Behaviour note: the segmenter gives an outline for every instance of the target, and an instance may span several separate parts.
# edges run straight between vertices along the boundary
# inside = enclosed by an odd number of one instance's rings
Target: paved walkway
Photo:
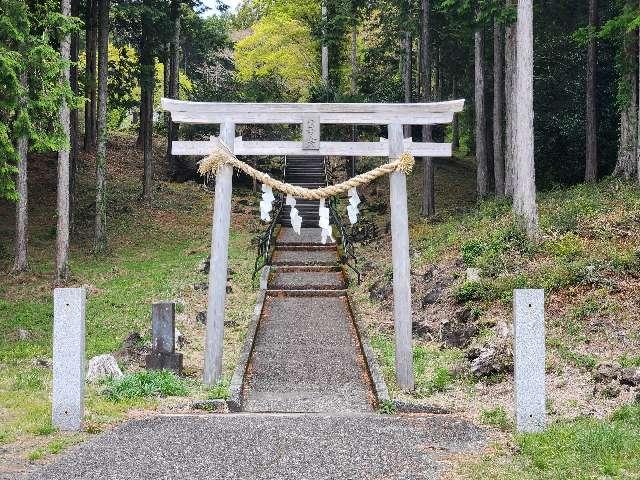
[[[452,453],[478,448],[482,439],[481,432],[467,423],[447,416],[396,417],[373,414],[348,415],[230,414],[215,416],[159,417],[129,422],[109,432],[95,437],[63,454],[58,461],[31,476],[29,480],[122,480],[126,479],[147,480],[254,480],[261,479],[280,480],[405,480],[438,478]]]
[[[347,305],[344,276],[337,268],[337,245],[320,245],[320,228],[304,228],[299,238],[290,228],[282,228],[278,239],[273,270],[249,368],[250,375],[245,387],[244,410],[254,412],[331,412],[341,413],[372,411],[372,395],[365,366]]]

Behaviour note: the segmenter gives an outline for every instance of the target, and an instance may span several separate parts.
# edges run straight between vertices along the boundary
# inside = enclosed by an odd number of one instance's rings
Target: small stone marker
[[[156,370],[168,369],[181,375],[183,362],[183,354],[175,352],[175,302],[160,302],[152,304],[152,352],[146,356],[146,365],[147,369]]]
[[[513,309],[514,313],[514,357],[515,381],[516,429],[522,432],[538,432],[544,430],[546,422],[545,377],[545,336],[544,313],[544,290],[523,289],[514,291]]]
[[[80,430],[84,413],[85,357],[85,318],[86,292],[84,288],[56,288],[54,292],[53,362],[52,425],[64,431],[75,431]]]

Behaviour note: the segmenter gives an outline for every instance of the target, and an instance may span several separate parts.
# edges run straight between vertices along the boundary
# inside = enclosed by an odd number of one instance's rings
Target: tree
[[[16,211],[16,231],[15,250],[14,271],[21,272],[28,270],[27,249],[28,251],[28,184],[27,180],[28,174],[28,144],[29,142],[28,131],[24,131],[19,135],[17,143],[18,163],[17,187],[18,199]],[[28,90],[28,81],[27,72],[23,71],[20,76],[20,81],[22,89],[21,108],[26,110],[28,100],[27,96]]]
[[[98,0],[86,0],[85,5],[85,31],[86,47],[85,54],[86,58],[85,73],[85,99],[84,140],[84,149],[88,150],[96,146],[96,133],[97,127],[96,122],[97,100],[96,82],[97,80],[97,65],[96,61],[97,43]]]
[[[431,57],[430,53],[431,31],[431,9],[430,0],[421,0],[421,25],[420,48],[420,67],[421,89],[421,99],[424,103],[431,101]],[[434,176],[433,162],[431,157],[425,157],[423,160],[423,181],[422,204],[421,212],[423,216],[433,216],[435,213],[435,199]],[[424,125],[422,128],[422,138],[423,142],[432,142],[432,130],[431,125]]]
[[[95,224],[94,252],[100,253],[106,250],[107,245],[106,222],[106,189],[107,173],[106,169],[107,141],[107,122],[108,68],[109,24],[109,14],[110,4],[109,0],[99,0],[98,13],[98,84],[97,127],[96,174],[96,201]]]
[[[475,133],[477,176],[477,192],[478,198],[482,199],[487,195],[489,188],[487,149],[485,100],[484,51],[484,37],[483,26],[479,21],[474,34],[475,41],[474,52],[475,78]]]
[[[505,177],[504,144],[503,140],[504,136],[503,121],[504,123],[504,37],[502,25],[498,19],[494,19],[493,44],[494,61],[493,76],[493,149],[495,192],[497,196],[504,196],[505,192]]]
[[[516,32],[517,26],[515,21],[506,26],[505,33],[505,79],[504,83],[505,101],[505,150],[505,195],[512,197],[514,189],[515,135],[515,131],[516,127],[515,122],[515,94],[516,46]],[[506,0],[506,6],[511,7],[515,4],[515,0]]]
[[[171,0],[171,17],[173,29],[173,35],[170,42],[168,58],[165,63],[169,65],[168,89],[167,94],[168,98],[179,99],[179,79],[180,45],[181,13],[180,15],[181,3],[177,0]],[[167,131],[167,157],[171,176],[175,179],[177,172],[176,157],[171,154],[172,142],[178,139],[178,132],[179,126],[171,121],[171,117],[168,114]]]
[[[516,58],[515,81],[515,123],[517,127],[515,131],[515,155],[514,160],[515,176],[513,208],[518,219],[526,231],[529,238],[534,239],[538,237],[538,217],[536,201],[536,191],[534,161],[534,135],[533,122],[534,118],[533,103],[533,11],[532,0],[519,0],[517,10]]]
[[[152,148],[153,126],[153,94],[155,86],[155,59],[153,53],[153,46],[154,39],[152,17],[150,12],[153,8],[151,0],[143,0],[143,6],[144,8],[142,20],[142,39],[140,61],[141,108],[140,117],[143,145],[143,153],[144,161],[142,199],[145,201],[150,201],[152,196],[153,174],[153,153]]]
[[[60,107],[60,121],[66,144],[58,153],[58,176],[57,199],[57,220],[56,259],[56,277],[59,282],[68,279],[69,233],[69,165],[70,123],[70,112],[67,100],[63,98]],[[60,55],[63,62],[68,62],[70,58],[70,33],[64,33],[60,43]],[[70,0],[61,0],[62,16],[71,17]],[[63,84],[69,85],[70,73],[68,64],[63,68],[61,80]]]
[[[589,0],[589,21],[590,37],[588,45],[587,62],[587,84],[586,107],[586,158],[585,181],[592,181],[596,180],[598,173],[598,160],[597,151],[598,147],[597,134],[597,117],[596,94],[597,72],[597,41],[595,32],[598,27],[598,4],[597,0]]]

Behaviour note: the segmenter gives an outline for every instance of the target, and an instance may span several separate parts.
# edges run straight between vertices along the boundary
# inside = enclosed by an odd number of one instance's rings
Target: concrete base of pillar
[[[156,353],[152,352],[145,357],[146,369],[153,370],[170,370],[179,375],[182,375],[183,365],[183,353]]]

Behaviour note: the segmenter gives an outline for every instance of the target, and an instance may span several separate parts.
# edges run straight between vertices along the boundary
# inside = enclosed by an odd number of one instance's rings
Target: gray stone
[[[514,291],[513,303],[514,319],[514,352],[516,427],[518,431],[527,432],[535,432],[543,430],[546,424],[545,364],[544,290],[525,289]]]
[[[84,288],[55,288],[54,293],[53,361],[52,425],[62,430],[72,431],[80,430],[84,414],[85,360],[85,318],[86,292]]]
[[[466,271],[466,281],[469,282],[479,282],[481,278],[481,269],[477,268],[468,268]]]
[[[113,355],[108,354],[104,354],[92,358],[89,360],[87,374],[86,378],[88,382],[92,383],[109,378],[118,379],[123,377],[123,374],[118,365],[116,360]]]
[[[196,314],[196,322],[204,325],[206,324],[207,316],[207,315],[206,311],[201,311]]]
[[[440,341],[448,347],[459,348],[466,347],[478,332],[478,325],[473,321],[472,316],[465,319],[463,316],[456,314],[453,318],[445,319],[440,323],[439,336]]]
[[[627,385],[636,387],[640,385],[640,367],[629,367],[623,369],[621,375],[621,383]]]
[[[477,349],[470,353],[473,358],[470,365],[470,373],[478,377],[484,377],[509,371],[512,367],[512,360],[509,354],[503,349],[496,346],[488,345],[484,347]]]
[[[175,302],[159,302],[152,305],[152,351],[156,353],[173,353],[175,350]]]
[[[182,332],[176,328],[175,331],[175,349],[178,350],[182,350],[187,343],[188,343],[186,338]]]
[[[150,352],[145,358],[145,362],[147,370],[170,370],[179,375],[182,375],[183,365],[183,353],[178,353]]]
[[[616,362],[605,361],[598,364],[594,370],[593,373],[594,380],[599,383],[607,383],[613,380],[620,379],[622,372],[622,367]]]
[[[622,390],[621,385],[619,381],[614,379],[605,384],[597,384],[594,388],[594,395],[598,395],[604,398],[612,399],[613,398],[617,398],[620,394]]]
[[[210,261],[211,257],[209,255],[208,257],[202,260],[199,264],[197,270],[200,273],[207,274],[209,273],[210,265]]]
[[[370,300],[382,301],[388,299],[391,295],[393,291],[392,283],[389,279],[383,278],[376,281],[369,289]]]
[[[202,400],[196,401],[191,404],[191,409],[205,411],[210,413],[214,412],[221,413],[225,413],[229,411],[226,400],[220,399],[211,399],[209,400]]]
[[[422,298],[422,309],[432,304],[436,303],[441,296],[444,290],[442,284],[437,284]]]
[[[17,331],[17,336],[19,340],[24,341],[29,340],[31,337],[31,333],[27,330],[23,328],[18,328]]]
[[[207,291],[208,287],[208,283],[204,282],[196,284],[193,285],[193,289],[196,291]]]

